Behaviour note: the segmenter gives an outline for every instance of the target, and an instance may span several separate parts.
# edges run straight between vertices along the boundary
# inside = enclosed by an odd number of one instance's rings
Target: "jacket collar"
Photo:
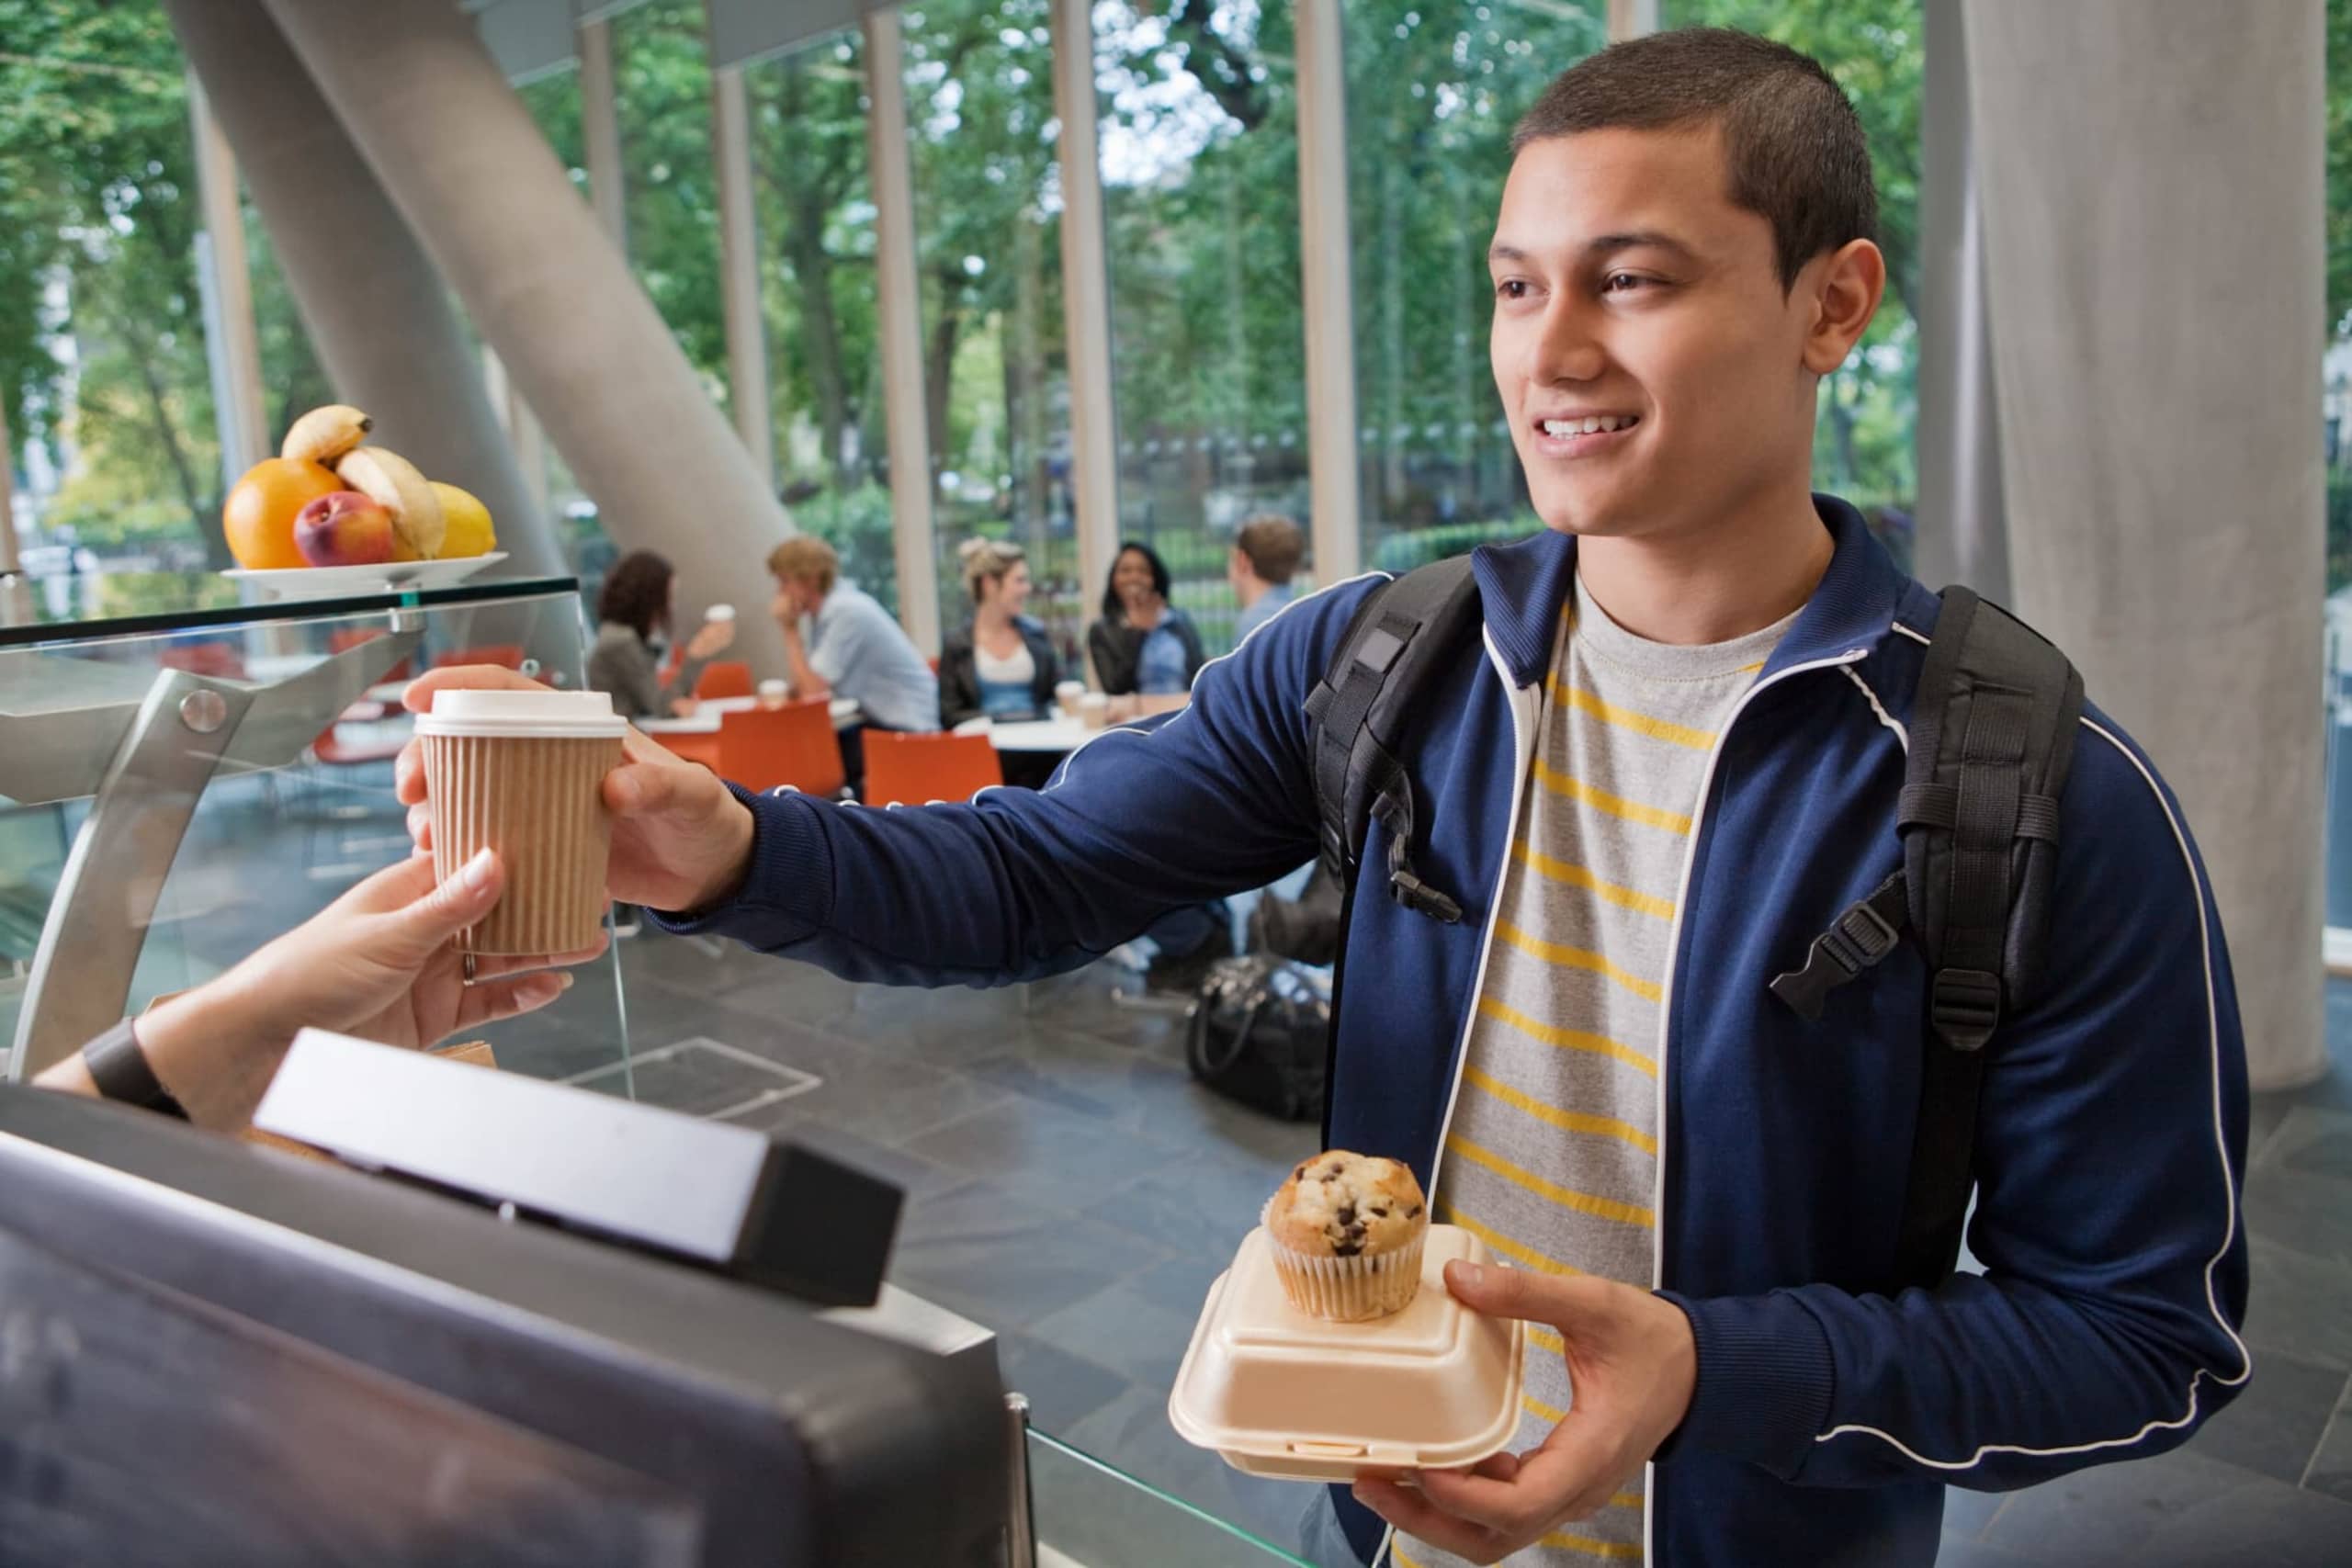
[[[1766,677],[1781,669],[1868,649],[1889,630],[1905,580],[1854,508],[1836,497],[1815,493],[1815,506],[1834,538],[1834,556],[1818,587],[1767,665]],[[1550,666],[1556,622],[1574,581],[1575,536],[1549,529],[1523,540],[1479,547],[1472,559],[1487,630],[1516,684],[1524,687],[1541,679]]]

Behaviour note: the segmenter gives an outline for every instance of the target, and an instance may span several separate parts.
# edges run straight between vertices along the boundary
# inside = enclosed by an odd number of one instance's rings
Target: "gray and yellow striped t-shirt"
[[[1648,1288],[1653,1283],[1661,1008],[1680,878],[1713,739],[1795,616],[1730,642],[1702,646],[1657,645],[1615,626],[1577,581],[1561,626],[1461,1081],[1437,1180],[1437,1219],[1469,1229],[1514,1267],[1555,1273],[1585,1272]],[[1644,1506],[1638,1475],[1594,1518],[1565,1526],[1508,1561],[1515,1568],[1550,1568],[1643,1559]],[[1532,1325],[1517,1452],[1536,1447],[1563,1416],[1570,1396],[1558,1334]],[[1392,1552],[1402,1568],[1452,1568],[1458,1558],[1405,1540]]]

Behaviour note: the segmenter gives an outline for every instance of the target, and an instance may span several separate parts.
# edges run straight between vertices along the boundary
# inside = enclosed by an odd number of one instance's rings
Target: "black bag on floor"
[[[1270,892],[1261,896],[1250,917],[1248,947],[1254,952],[1261,951],[1313,966],[1331,966],[1338,959],[1343,925],[1342,891],[1339,878],[1318,859],[1296,900],[1283,898]]]
[[[1211,967],[1190,1019],[1186,1055],[1193,1077],[1216,1092],[1238,1102],[1289,1121],[1319,1121],[1325,1100],[1329,1000],[1318,978],[1297,965],[1263,954],[1255,953],[1219,961]]]

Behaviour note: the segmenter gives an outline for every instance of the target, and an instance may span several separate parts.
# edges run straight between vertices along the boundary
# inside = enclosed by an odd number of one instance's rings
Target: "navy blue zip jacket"
[[[1696,1395],[1650,1473],[1649,1562],[1672,1565],[1931,1563],[1946,1484],[2004,1490],[2176,1446],[2245,1381],[2246,1252],[2237,1216],[2247,1111],[2238,1015],[2222,932],[2182,812],[2145,758],[2108,717],[2086,706],[2064,799],[2043,995],[2004,1024],[1987,1050],[1969,1247],[1983,1271],[1887,1295],[1918,1107],[1924,967],[1911,945],[1834,994],[1810,1026],[1767,992],[1835,916],[1896,870],[1907,710],[1939,601],[1897,570],[1849,506],[1820,500],[1836,547],[1827,574],[1715,744],[1690,840],[1663,1020],[1657,1288],[1688,1313],[1697,1340]],[[971,805],[879,811],[793,796],[757,797],[751,876],[738,898],[672,928],[714,931],[862,980],[1001,984],[1082,965],[1170,909],[1270,882],[1314,855],[1317,822],[1304,704],[1373,581],[1364,578],[1294,603],[1200,675],[1190,708],[1155,729],[1109,730],[1072,754],[1046,793],[988,792]],[[1485,636],[1430,701],[1406,757],[1427,835],[1416,865],[1465,910],[1448,927],[1394,904],[1378,875],[1361,878],[1351,916],[1331,1095],[1336,1144],[1407,1158],[1432,1194],[1514,822],[1536,737],[1539,694],[1574,564],[1574,539],[1550,533],[1476,553]],[[1341,1495],[1342,1519],[1368,1558],[1380,1526]],[[1386,863],[1376,824],[1364,863]]]

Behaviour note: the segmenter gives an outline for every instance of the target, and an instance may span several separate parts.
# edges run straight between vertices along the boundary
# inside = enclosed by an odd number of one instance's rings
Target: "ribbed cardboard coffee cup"
[[[417,722],[433,817],[435,878],[446,881],[484,847],[497,851],[506,870],[503,894],[488,917],[459,937],[461,950],[483,955],[540,955],[573,952],[594,944],[602,923],[610,827],[600,792],[604,776],[622,761],[626,725],[602,693],[444,690]]]

